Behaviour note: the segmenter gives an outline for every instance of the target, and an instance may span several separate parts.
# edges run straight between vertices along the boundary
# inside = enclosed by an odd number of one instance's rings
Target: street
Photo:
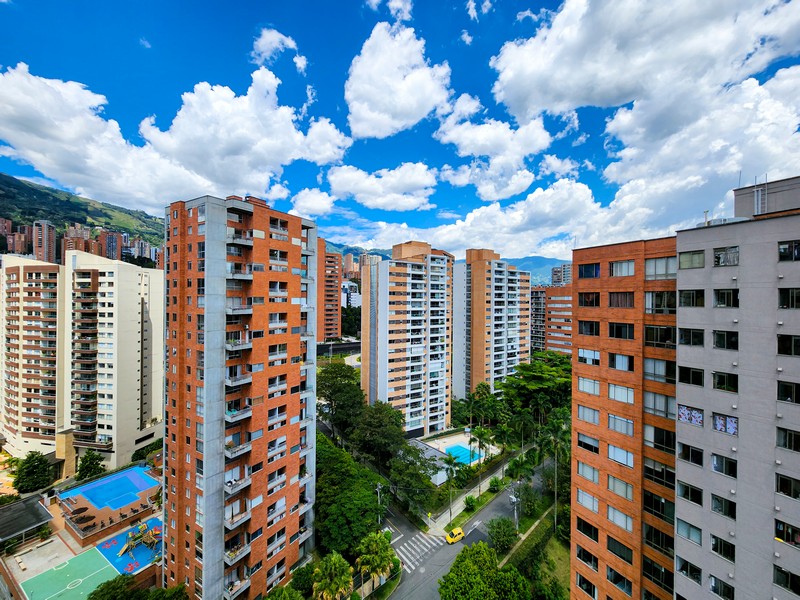
[[[397,555],[405,564],[401,582],[392,597],[398,600],[439,600],[438,582],[449,570],[453,562],[464,544],[470,545],[480,541],[489,542],[486,525],[490,520],[500,517],[514,518],[514,509],[509,499],[510,487],[500,493],[488,504],[464,525],[465,538],[456,544],[448,545],[443,537],[429,535],[420,531],[401,515],[396,513],[389,513],[383,524],[392,530],[392,545]],[[532,481],[533,488],[541,492],[542,484],[539,467]]]

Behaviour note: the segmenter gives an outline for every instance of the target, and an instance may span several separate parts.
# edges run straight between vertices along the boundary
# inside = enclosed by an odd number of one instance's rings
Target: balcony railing
[[[225,483],[224,489],[226,494],[230,495],[230,496],[234,495],[251,484],[251,477],[247,476],[240,480],[229,481]]]
[[[234,410],[230,409],[226,410],[225,417],[225,421],[228,423],[235,423],[251,417],[252,415],[252,406],[247,406],[242,408]]]
[[[225,552],[224,560],[225,564],[229,566],[233,566],[237,562],[246,556],[250,553],[250,544],[242,544]]]
[[[229,459],[234,459],[250,451],[252,447],[251,442],[245,442],[238,445],[230,446],[226,445],[224,452],[225,457]]]
[[[224,521],[226,529],[231,530],[250,520],[251,514],[251,510],[246,511],[242,512],[225,519]]]
[[[250,587],[250,578],[229,583],[223,591],[223,597],[226,600],[232,600],[240,595]]]

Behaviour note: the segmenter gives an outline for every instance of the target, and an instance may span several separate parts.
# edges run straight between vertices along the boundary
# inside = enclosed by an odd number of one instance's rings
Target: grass
[[[373,592],[369,597],[378,600],[386,600],[394,591],[400,582],[402,573],[402,568],[396,576],[387,581]]]
[[[554,536],[549,541],[545,549],[548,557],[555,564],[555,569],[551,572],[553,576],[557,578],[562,585],[564,589],[569,589],[570,585],[570,552],[568,548]]]
[[[502,486],[499,492],[492,492],[488,490],[488,481],[483,483],[485,483],[487,487],[487,491],[482,493],[477,499],[475,510],[470,512],[465,510],[454,518],[446,527],[446,531],[449,531],[456,527],[461,527],[476,514],[488,503],[496,496],[504,490]]]

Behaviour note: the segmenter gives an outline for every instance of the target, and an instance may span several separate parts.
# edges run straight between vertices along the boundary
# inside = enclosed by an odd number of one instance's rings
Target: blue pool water
[[[74,496],[82,496],[98,509],[108,506],[113,510],[117,510],[139,501],[138,494],[142,491],[158,486],[159,482],[147,475],[145,467],[136,466],[99,479],[84,485],[69,490],[60,494],[60,498],[64,499]]]
[[[144,522],[148,530],[152,532],[152,538],[148,538],[148,543],[152,544],[154,539],[158,541],[151,549],[144,543],[137,544],[119,556],[129,538],[129,533],[135,534],[140,533],[140,525],[132,527],[101,543],[96,546],[97,550],[103,555],[120,574],[134,574],[148,566],[161,551],[161,541],[163,529],[163,524],[161,518],[153,517]]]
[[[474,448],[470,456],[470,448],[461,444],[453,444],[445,448],[446,453],[455,457],[460,464],[470,464],[475,461],[481,459],[484,455]]]

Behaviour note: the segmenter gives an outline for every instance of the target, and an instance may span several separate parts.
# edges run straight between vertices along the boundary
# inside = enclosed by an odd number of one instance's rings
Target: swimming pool
[[[117,510],[139,501],[138,494],[142,491],[158,486],[159,482],[146,474],[147,468],[136,466],[112,474],[108,476],[74,488],[60,494],[60,498],[64,499],[75,496],[81,496],[85,498],[97,509],[108,507],[113,510]]]
[[[455,457],[460,464],[470,464],[482,458],[483,454],[474,448],[470,454],[470,449],[462,444],[453,444],[445,448],[445,452]]]

